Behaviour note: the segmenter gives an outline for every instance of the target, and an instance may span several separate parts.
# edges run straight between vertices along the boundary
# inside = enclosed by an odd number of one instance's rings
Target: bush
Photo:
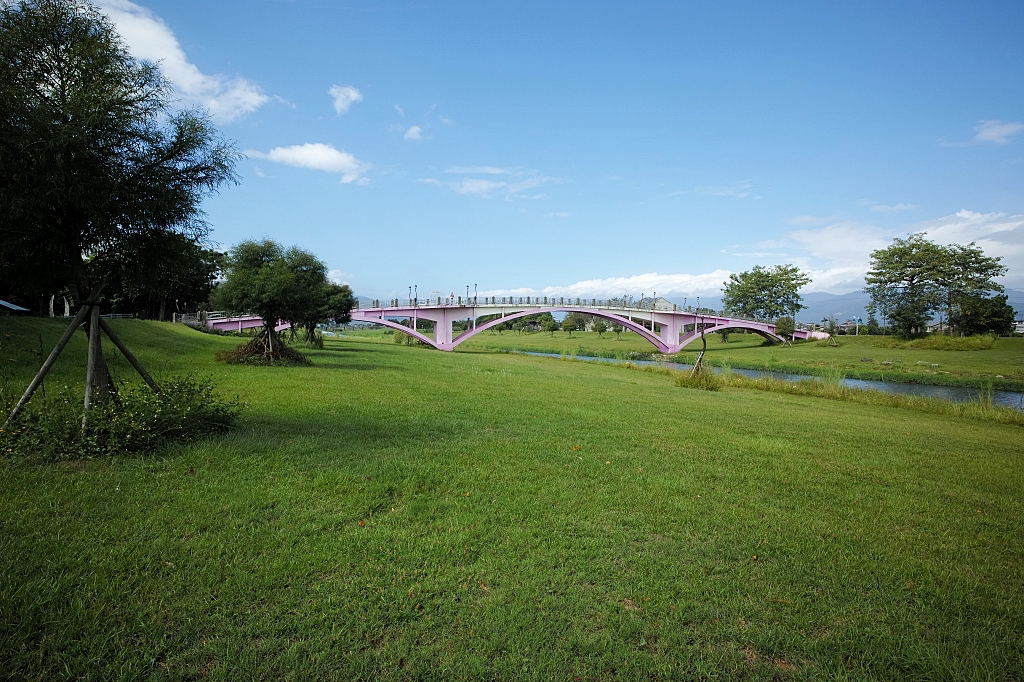
[[[413,335],[402,331],[394,330],[394,343],[399,344],[403,344],[407,346],[424,345],[423,342]]]
[[[702,365],[699,372],[691,373],[681,372],[676,374],[675,382],[676,386],[701,390],[714,391],[718,391],[726,382],[710,368]]]
[[[146,453],[165,443],[190,440],[233,428],[242,409],[238,400],[225,400],[215,393],[211,380],[183,376],[165,377],[160,383],[161,393],[154,393],[145,385],[129,386],[119,390],[118,398],[90,409],[86,433],[82,434],[82,387],[64,386],[55,391],[38,392],[9,429],[0,430],[0,454],[45,460],[61,460]],[[21,394],[5,381],[0,387],[0,406],[8,415]]]
[[[238,364],[260,366],[295,366],[312,365],[311,361],[299,352],[286,344],[279,337],[274,346],[273,354],[267,352],[263,336],[259,336],[230,350],[218,351],[215,355],[216,360],[231,364]]]

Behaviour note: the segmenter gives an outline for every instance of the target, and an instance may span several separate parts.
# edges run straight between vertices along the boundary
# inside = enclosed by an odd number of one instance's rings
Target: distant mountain
[[[800,311],[797,316],[797,321],[815,323],[833,316],[840,322],[859,317],[866,321],[868,317],[865,307],[870,303],[870,297],[861,290],[839,295],[820,292],[809,293],[803,296],[805,309]]]
[[[1015,310],[1016,314],[1015,319],[1020,320],[1024,319],[1024,291],[1008,289],[1004,292],[1007,296],[1007,301]]]
[[[819,292],[804,295],[804,304],[808,307],[797,315],[798,320],[804,322],[818,322],[833,315],[840,322],[857,317],[867,320],[868,316],[865,308],[870,302],[870,297],[862,291],[855,291],[846,294],[838,295]],[[1016,319],[1024,318],[1024,291],[1006,289],[1007,301],[1016,311]]]

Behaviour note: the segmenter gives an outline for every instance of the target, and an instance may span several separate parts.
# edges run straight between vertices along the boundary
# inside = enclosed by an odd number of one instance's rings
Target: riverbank
[[[790,345],[771,345],[755,334],[732,334],[724,343],[718,334],[708,335],[706,361],[713,366],[729,365],[736,368],[815,376],[839,369],[848,377],[856,379],[929,385],[1014,391],[1024,391],[1024,338],[998,338],[985,350],[945,350],[934,348],[894,347],[894,338],[879,336],[839,336],[837,348],[818,342],[800,342]],[[682,352],[671,356],[661,356],[638,334],[624,332],[618,340],[614,334],[605,333],[601,339],[593,332],[574,332],[571,337],[562,332],[515,335],[507,332],[503,335],[479,335],[458,348],[496,351],[513,350],[633,360],[663,359],[690,365],[694,361],[700,348],[700,341],[695,342]]]

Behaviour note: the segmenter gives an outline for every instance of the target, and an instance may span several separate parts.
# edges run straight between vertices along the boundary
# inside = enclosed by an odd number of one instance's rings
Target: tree
[[[594,332],[598,333],[599,338],[603,338],[603,333],[607,331],[608,327],[607,323],[603,320],[599,318],[593,323],[592,328]]]
[[[1004,288],[993,279],[1007,272],[999,257],[987,257],[976,244],[940,246],[928,240],[922,232],[905,239],[895,239],[891,246],[871,253],[871,268],[866,277],[866,292],[871,295],[871,302],[867,308],[870,314],[880,312],[889,320],[889,324],[905,337],[924,332],[934,313],[944,313],[952,328],[965,332],[964,323],[972,328],[990,313],[980,313],[990,305],[996,306],[989,311],[998,318],[1004,313],[991,295],[1001,293]],[[960,308],[965,306],[973,310],[971,314],[962,313]]]
[[[943,266],[946,254],[943,248],[925,239],[924,234],[915,234],[906,239],[896,239],[889,247],[872,252],[870,268],[865,278],[867,285],[864,290],[871,296],[871,303],[866,307],[870,315],[880,311],[889,321],[890,325],[906,338],[925,331],[932,312],[942,301],[941,291],[935,279]]]
[[[874,315],[870,313],[866,328],[868,335],[878,335],[882,334],[882,329],[878,321]]]
[[[544,321],[543,326],[543,330],[548,332],[552,338],[554,334],[560,327],[559,323],[552,318]]]
[[[613,322],[610,328],[612,332],[616,335],[616,340],[621,340],[620,336],[623,330],[623,326],[617,322]]]
[[[943,301],[946,318],[954,329],[964,333],[972,334],[961,327],[953,320],[966,320],[969,318],[960,312],[960,308],[965,305],[977,312],[985,305],[978,302],[986,298],[991,293],[1003,293],[1003,287],[993,279],[1006,274],[1007,268],[1001,264],[1001,257],[989,257],[973,242],[967,245],[958,245],[954,244],[944,247],[942,257],[937,266],[935,276],[935,282]]]
[[[318,324],[333,320],[335,324],[345,324],[351,320],[351,311],[355,305],[355,299],[351,288],[347,285],[340,285],[328,282],[324,282],[319,293],[319,304],[313,314],[307,314],[303,321],[304,332],[304,340],[307,345],[323,348],[322,337],[315,332]]]
[[[233,313],[247,313],[259,316],[263,322],[263,330],[248,345],[239,360],[272,363],[280,360],[299,361],[302,357],[293,351],[289,352],[279,338],[275,328],[283,321],[301,325],[310,317],[316,318],[325,302],[326,266],[311,254],[294,247],[286,251],[281,245],[269,240],[241,242],[229,251],[225,280],[216,290],[213,300],[214,305]]]
[[[127,241],[120,259],[106,268],[106,276],[110,283],[107,296],[113,312],[163,320],[167,318],[169,307],[173,312],[194,311],[206,304],[225,263],[226,254],[207,248],[187,236],[173,232],[160,232],[148,235],[140,235]]]
[[[782,337],[793,336],[795,329],[795,324],[793,318],[788,316],[778,318],[775,322],[775,331],[778,336]]]
[[[37,301],[68,286],[75,300],[98,304],[105,267],[123,256],[128,240],[139,235],[174,232],[201,238],[207,231],[199,208],[204,197],[224,183],[236,180],[233,169],[239,156],[230,144],[222,140],[201,111],[172,112],[170,87],[155,65],[134,60],[107,18],[83,0],[24,0],[0,4],[0,207],[0,286]],[[99,342],[98,312],[87,321],[87,334],[97,342],[87,367],[86,405],[95,391],[101,402],[110,383]]]
[[[729,312],[759,319],[773,319],[788,313],[794,313],[804,307],[798,290],[812,280],[794,265],[775,265],[767,268],[759,265],[746,272],[731,274],[723,289],[723,304]]]
[[[949,323],[965,335],[979,334],[990,332],[1000,335],[1010,335],[1015,327],[1015,312],[1012,306],[1008,305],[1005,293],[992,296],[976,295],[972,296],[962,295],[958,296],[957,303],[954,313]]]
[[[588,316],[576,312],[572,312],[567,314],[563,320],[561,327],[571,337],[572,331],[580,331],[585,330],[588,324]]]

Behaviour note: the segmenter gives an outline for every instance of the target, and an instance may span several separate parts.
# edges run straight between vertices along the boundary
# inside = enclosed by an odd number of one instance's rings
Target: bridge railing
[[[603,299],[575,297],[497,296],[459,297],[461,296],[418,299],[375,299],[370,302],[370,309],[404,309],[422,307],[440,307],[521,306],[558,308],[566,306],[644,312],[677,312],[714,317],[720,317],[769,324],[773,321],[705,307],[681,306],[663,300],[653,301],[649,299],[635,300],[629,298]],[[174,321],[189,324],[201,324],[207,321],[234,319],[239,316],[229,314],[225,311],[208,311],[199,313],[175,314]],[[804,331],[815,325],[798,324],[796,329]],[[361,309],[357,301],[352,310]]]
[[[558,308],[566,306],[625,310],[631,311],[678,312],[715,317],[723,317],[770,324],[772,322],[750,316],[702,307],[682,306],[662,300],[603,299],[575,297],[517,296],[483,296],[471,297],[455,296],[453,297],[439,297],[403,299],[398,298],[386,299],[372,299],[368,307],[372,309],[401,309],[431,307],[460,307],[521,306]]]

